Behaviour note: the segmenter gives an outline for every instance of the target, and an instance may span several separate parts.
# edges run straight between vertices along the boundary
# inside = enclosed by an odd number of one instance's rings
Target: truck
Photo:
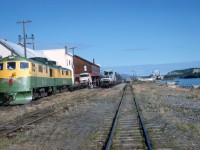
[[[93,86],[92,82],[92,78],[90,74],[91,73],[83,73],[79,74],[80,85],[81,84],[86,85],[88,85],[88,87],[92,88]]]

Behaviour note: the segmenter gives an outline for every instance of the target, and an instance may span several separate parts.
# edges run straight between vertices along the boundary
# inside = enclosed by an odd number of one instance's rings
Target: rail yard
[[[84,1],[78,0],[74,1],[64,0],[41,0],[35,1],[15,0],[1,1],[0,56],[0,150],[200,150],[200,46],[199,42],[200,36],[199,31],[200,19],[200,0],[152,0],[148,1],[134,0],[121,1],[111,0],[88,0]]]
[[[200,149],[199,141],[200,137],[200,116],[199,112],[200,108],[200,94],[198,89],[176,88],[176,89],[151,83],[136,82],[138,83],[131,83],[132,89],[128,86],[124,92],[124,96],[122,96],[126,83],[119,84],[111,88],[98,88],[77,90],[72,92],[66,92],[39,99],[25,105],[7,106],[1,106],[0,113],[0,137],[1,135],[0,149],[58,149],[93,149],[95,150],[106,149],[106,143],[108,143],[109,135],[111,135],[112,125],[122,97],[124,99],[121,107],[111,142],[110,149],[148,149],[141,128],[134,104],[134,98],[136,99],[142,119],[148,135],[152,149]]]

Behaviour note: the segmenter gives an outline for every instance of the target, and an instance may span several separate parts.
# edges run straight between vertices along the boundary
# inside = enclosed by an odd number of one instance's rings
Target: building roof
[[[85,61],[91,64],[92,65],[99,67],[100,67],[100,66],[85,59],[76,55],[73,56],[76,57]]]
[[[0,44],[1,44],[12,52],[16,55],[19,56],[24,57],[24,48],[21,46],[11,42],[4,40],[0,39]],[[37,51],[27,48],[27,58],[40,57],[47,57],[45,56],[41,53],[42,52]]]

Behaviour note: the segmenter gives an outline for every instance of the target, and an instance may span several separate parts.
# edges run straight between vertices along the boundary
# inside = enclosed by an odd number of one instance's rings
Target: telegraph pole
[[[24,20],[22,21],[17,21],[17,24],[22,23],[23,25],[23,30],[24,38],[23,36],[24,40],[24,53],[26,59],[27,57],[26,44],[26,38],[25,25],[27,23],[31,23],[31,21],[29,20]]]
[[[28,44],[32,45],[32,47],[33,51],[35,49],[34,44],[34,34],[31,34],[31,37],[28,37],[26,34],[26,39],[31,39],[32,41],[32,43],[25,43]],[[19,44],[20,42],[21,44],[21,41],[23,37],[20,35],[18,35]]]
[[[135,71],[133,69],[132,73],[133,71],[133,77],[132,77],[134,81],[134,75]]]
[[[74,56],[74,49],[78,47],[70,47],[72,48],[68,48],[72,50],[73,60],[73,71],[74,81],[74,85],[75,83],[75,69]]]

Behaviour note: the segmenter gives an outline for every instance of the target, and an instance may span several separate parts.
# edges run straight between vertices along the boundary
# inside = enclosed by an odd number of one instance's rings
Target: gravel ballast
[[[59,149],[73,149],[82,150],[89,149],[100,150],[103,146],[103,142],[95,143],[100,136],[99,131],[105,136],[109,131],[102,132],[107,122],[106,120],[111,120],[112,116],[114,117],[115,111],[119,103],[124,85],[124,83],[108,89],[87,89],[71,92],[67,92],[44,98],[30,104],[17,106],[7,107],[1,106],[0,115],[1,123],[14,119],[17,117],[32,111],[52,106],[56,107],[57,113],[52,117],[50,117],[38,123],[31,126],[27,131],[19,132],[14,137],[10,138],[1,139],[0,144],[0,149],[10,150],[14,150],[18,149],[23,150],[41,150],[46,149],[50,150]],[[134,82],[132,84],[134,91],[135,97],[138,103],[152,143],[153,149],[200,149],[200,89],[190,89],[178,87],[174,88],[164,85],[160,85],[153,83],[146,83]]]

